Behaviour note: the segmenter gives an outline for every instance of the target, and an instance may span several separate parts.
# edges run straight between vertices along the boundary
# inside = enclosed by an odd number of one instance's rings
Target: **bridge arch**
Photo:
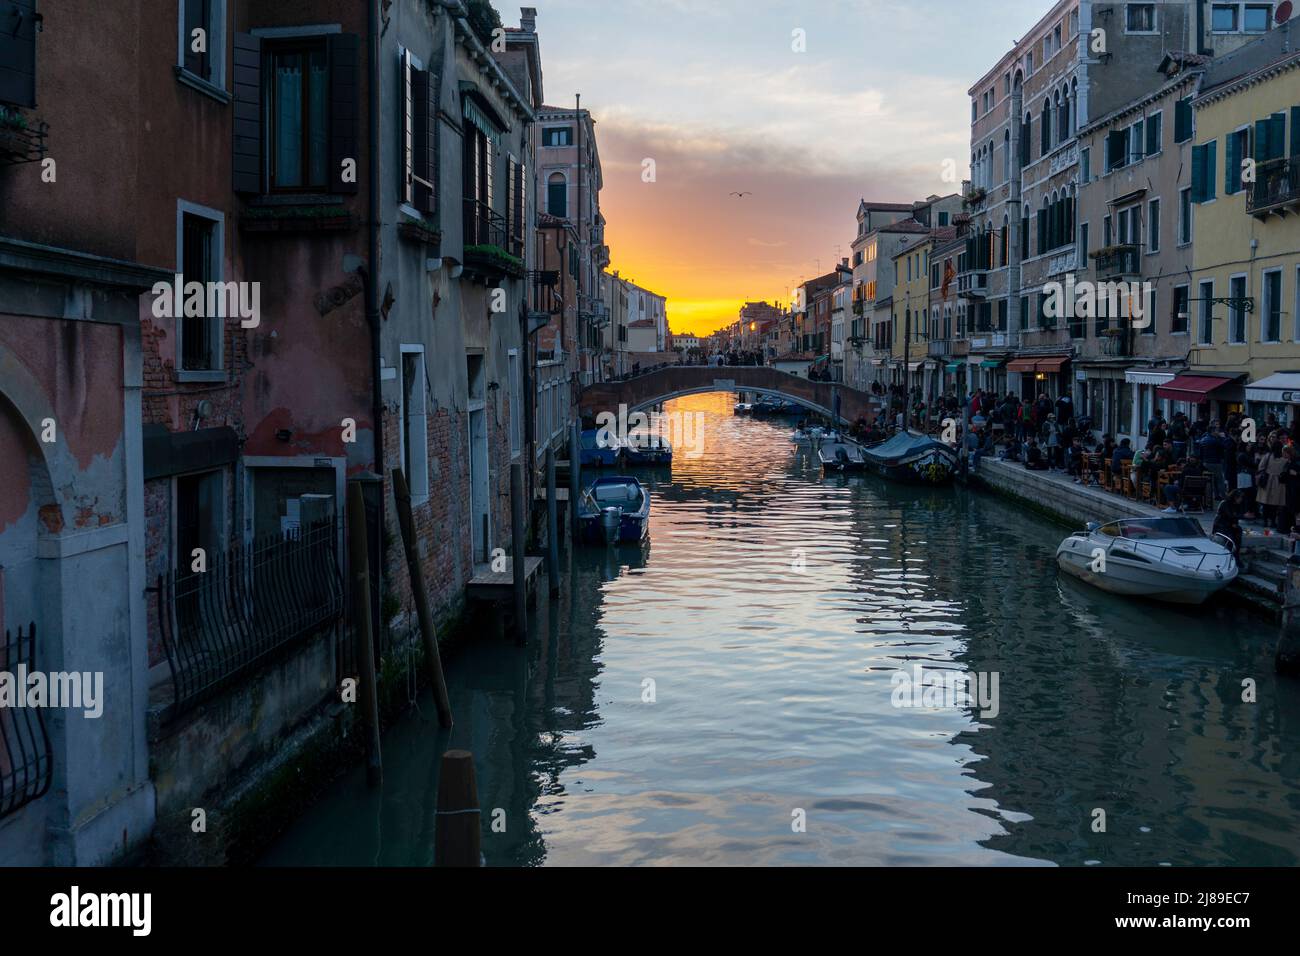
[[[861,417],[871,421],[879,414],[882,402],[876,397],[841,383],[815,381],[765,366],[696,366],[668,365],[620,381],[595,383],[582,390],[579,399],[580,409],[584,416],[593,417],[604,411],[618,413],[622,406],[630,413],[685,395],[722,391],[743,391],[785,398],[841,424],[851,424]]]

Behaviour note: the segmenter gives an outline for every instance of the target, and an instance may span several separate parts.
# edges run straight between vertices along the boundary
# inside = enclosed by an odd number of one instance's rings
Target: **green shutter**
[[[1204,201],[1208,201],[1216,198],[1217,156],[1217,139],[1205,144],[1206,153],[1205,158],[1206,171],[1205,180],[1206,195]]]
[[[1267,159],[1272,160],[1284,158],[1286,154],[1286,112],[1278,112],[1271,115],[1268,121],[1269,133],[1268,143],[1269,149]]]
[[[1291,117],[1290,154],[1293,159],[1300,159],[1300,106],[1293,106],[1290,111]]]
[[[1206,201],[1206,146],[1193,146],[1192,153],[1192,176],[1191,197],[1193,203],[1202,203]]]
[[[1241,152],[1238,136],[1234,133],[1229,133],[1226,138],[1224,181],[1225,185],[1225,195],[1230,195],[1239,191],[1241,187],[1241,166],[1243,158]]]
[[[1161,139],[1164,115],[1160,114],[1160,119],[1157,123],[1155,116],[1148,116],[1146,120],[1145,133],[1145,150],[1148,157],[1161,151]]]
[[[1193,112],[1190,98],[1178,100],[1175,107],[1175,142],[1182,143],[1192,138],[1193,132]]]

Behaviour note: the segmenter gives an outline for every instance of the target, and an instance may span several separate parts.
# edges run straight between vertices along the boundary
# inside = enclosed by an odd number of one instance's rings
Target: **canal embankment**
[[[1095,486],[1079,484],[1062,472],[1029,471],[1021,464],[985,456],[980,460],[975,477],[977,486],[994,492],[1077,529],[1092,521],[1104,522],[1125,518],[1159,517],[1163,512],[1155,506],[1130,499]],[[1287,557],[1284,537],[1245,527],[1242,542],[1241,573],[1228,590],[1231,595],[1271,615],[1280,615],[1283,606]],[[1215,515],[1208,511],[1189,515],[1199,520],[1208,533]]]

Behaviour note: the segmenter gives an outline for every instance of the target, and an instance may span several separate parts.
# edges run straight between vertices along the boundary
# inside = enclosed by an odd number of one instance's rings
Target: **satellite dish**
[[[1275,17],[1277,24],[1283,24],[1289,21],[1292,15],[1293,9],[1293,3],[1289,0],[1284,0],[1279,5],[1276,11]]]

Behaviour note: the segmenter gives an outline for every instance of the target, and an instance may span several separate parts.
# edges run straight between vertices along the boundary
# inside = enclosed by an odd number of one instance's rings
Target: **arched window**
[[[1004,154],[1003,161],[1003,181],[1006,182],[1010,180],[1011,176],[1011,149],[1010,130],[1008,129],[1004,132],[1003,149]]]
[[[548,179],[548,187],[547,210],[549,214],[561,218],[568,218],[568,197],[567,182],[563,173],[557,171],[551,174]]]
[[[1052,149],[1052,111],[1050,97],[1043,101],[1041,120],[1042,125],[1040,135],[1041,156],[1046,156]]]

